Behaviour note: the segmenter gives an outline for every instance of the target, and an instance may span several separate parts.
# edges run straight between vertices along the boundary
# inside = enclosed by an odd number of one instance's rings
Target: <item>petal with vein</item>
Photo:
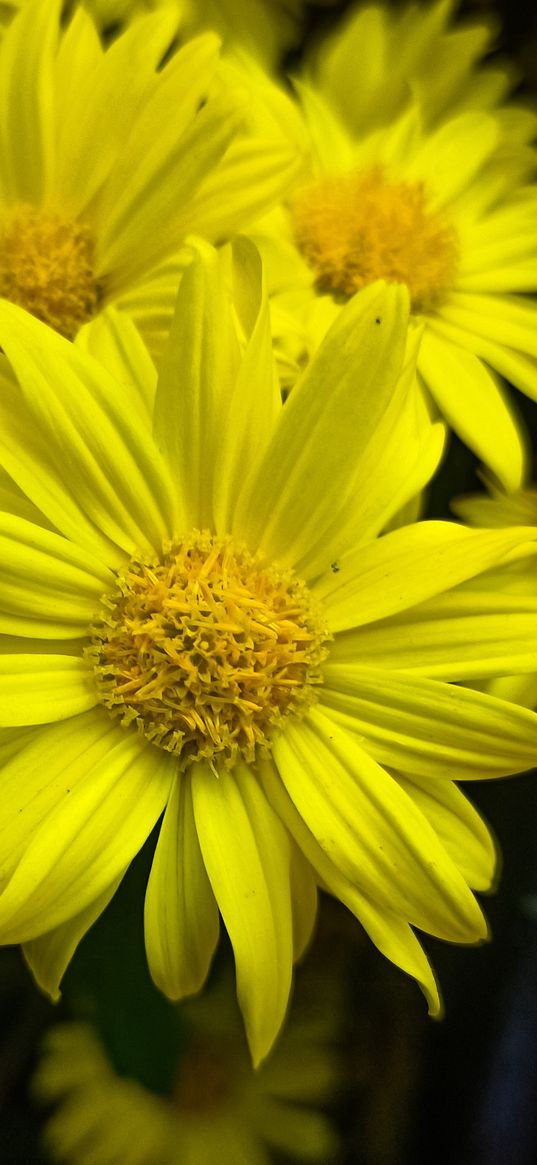
[[[23,5],[3,35],[0,50],[0,152],[2,159],[2,195],[8,202],[40,204],[49,192],[54,155],[53,88],[53,61],[59,30],[60,0],[51,0],[47,3]]]
[[[493,839],[484,821],[468,799],[454,783],[447,780],[404,775],[397,772],[395,779],[417,805],[430,822],[443,845],[471,888],[480,891],[490,890],[495,878],[497,863],[497,853]]]
[[[305,721],[288,727],[274,742],[274,758],[283,782],[298,811],[331,861],[352,884],[382,906],[439,937],[454,941],[476,941],[485,934],[482,914],[473,896],[425,817],[392,777],[361,748],[356,739],[320,709],[313,709]]]
[[[219,254],[207,244],[199,243],[197,254],[181,281],[167,348],[162,358],[155,402],[154,421],[155,440],[176,480],[177,508],[181,513],[183,527],[213,528],[213,501],[217,488],[215,465],[222,441],[234,442],[235,434],[229,430],[226,413],[227,401],[238,371],[240,357],[237,331],[233,315],[233,300],[229,277],[230,248]]]
[[[124,732],[114,724],[114,731],[103,737],[100,758],[85,754],[66,770],[62,760],[61,775],[55,778],[63,783],[63,794],[39,822],[32,837],[0,898],[0,934],[4,942],[25,942],[51,930],[79,913],[102,895],[115,879],[119,877],[142,846],[165,807],[176,766],[172,756],[143,743],[135,731]],[[36,816],[31,805],[29,817]],[[58,773],[57,761],[53,772]]]
[[[76,344],[96,359],[121,383],[133,387],[133,403],[139,403],[145,425],[149,424],[149,418],[153,405],[157,376],[155,366],[136,326],[128,314],[110,306],[103,311],[80,330],[76,338]]]
[[[170,999],[179,999],[199,991],[205,982],[219,935],[219,915],[215,899],[204,865],[195,826],[190,777],[179,773],[175,780],[161,827],[147,888],[145,903],[145,938],[148,961],[153,981]]]
[[[380,763],[413,774],[461,779],[490,778],[514,774],[533,767],[537,757],[537,714],[503,701],[460,686],[401,672],[352,664],[329,663],[325,667],[325,684],[322,690],[322,704],[335,720],[357,736]]]
[[[537,598],[486,592],[455,591],[444,595],[439,595],[414,608],[365,627],[336,636],[331,648],[330,661],[342,663],[359,660],[361,665],[404,671],[442,680],[459,681],[506,675],[511,672],[537,672]]]
[[[106,907],[115,893],[121,879],[117,878],[99,898],[79,913],[48,933],[23,944],[24,957],[39,988],[51,997],[52,1002],[57,1002],[61,996],[60,983],[71,960],[81,940]]]
[[[173,531],[169,480],[149,432],[132,411],[132,390],[118,382],[95,360],[36,319],[13,304],[2,301],[0,305],[0,342],[17,375],[29,412],[47,441],[60,489],[67,494],[74,493],[78,503],[96,529],[128,553],[160,545]]]
[[[322,884],[353,913],[380,951],[395,964],[418,981],[428,1001],[430,1013],[436,1016],[440,1011],[440,1001],[434,976],[425,954],[406,920],[400,918],[393,911],[377,905],[343,875],[323,850],[305,823],[286,790],[272,762],[260,762],[260,774],[267,797],[317,874]]]
[[[35,654],[0,654],[0,727],[13,727],[42,724],[65,719],[90,710],[98,703],[96,689],[86,660],[69,655]]]
[[[253,550],[260,548],[282,564],[293,565],[323,536],[352,494],[354,475],[364,450],[387,408],[402,368],[407,322],[407,294],[403,287],[375,284],[356,295],[341,312],[298,385],[294,389],[280,415],[279,423],[249,489],[241,496],[234,527]]]
[[[393,531],[368,545],[360,547],[338,560],[339,571],[335,574],[326,573],[314,586],[314,591],[325,605],[331,631],[337,632],[385,618],[415,605],[503,561],[511,550],[537,536],[537,530],[474,531],[450,522],[426,521]]]
[[[496,342],[490,339],[448,323],[440,317],[435,322],[435,330],[437,334],[476,354],[509,381],[533,400],[537,400],[537,358]],[[532,264],[533,280],[532,288],[535,285],[535,263]]]
[[[195,820],[206,869],[234,950],[237,974],[237,990],[253,1060],[256,1067],[268,1053],[284,1019],[291,985],[292,963],[292,918],[290,884],[290,845],[286,832],[261,791],[254,773],[243,764],[232,771],[223,770],[217,778],[207,765],[197,765],[192,775],[192,790]]]
[[[0,632],[5,634],[67,639],[84,637],[99,605],[101,596],[113,580],[109,570],[90,554],[57,534],[22,518],[3,512],[0,516]]]
[[[493,372],[485,367],[476,354],[446,341],[438,332],[428,328],[424,334],[418,362],[419,369],[439,408],[457,434],[494,473],[507,490],[518,489],[522,483],[525,465],[525,444],[523,432],[515,417],[506,395]]]

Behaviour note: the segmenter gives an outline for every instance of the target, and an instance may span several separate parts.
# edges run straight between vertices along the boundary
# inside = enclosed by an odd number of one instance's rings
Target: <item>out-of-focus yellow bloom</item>
[[[60,25],[60,0],[31,0],[12,21],[0,44],[0,294],[27,309],[69,338],[111,302],[130,314],[156,349],[168,329],[181,270],[191,253],[184,249],[185,236],[193,231],[219,243],[282,194],[298,165],[295,150],[279,136],[277,141],[254,139],[240,130],[246,115],[246,95],[230,92],[219,77],[219,40],[210,32],[188,42],[160,67],[178,25],[177,13],[170,6],[139,18],[105,52],[89,15],[80,7],[66,28]]]
[[[319,56],[318,71],[308,65],[296,83],[297,103],[287,102],[288,136],[310,154],[310,168],[285,204],[256,228],[255,237],[265,259],[284,373],[291,384],[294,369],[309,357],[350,296],[379,278],[406,284],[410,294],[413,322],[425,329],[418,359],[418,373],[450,425],[509,490],[519,488],[524,474],[524,440],[497,373],[503,375],[531,397],[537,398],[537,305],[521,293],[537,288],[537,187],[530,183],[537,155],[529,143],[536,132],[537,118],[530,111],[500,104],[502,72],[468,73],[460,101],[454,101],[458,66],[457,38],[446,38],[442,55],[435,26],[447,5],[437,5],[423,20],[415,66],[421,79],[429,49],[433,62],[438,52],[439,88],[444,74],[446,107],[440,101],[432,124],[428,124],[426,82],[410,86],[403,101],[402,72],[397,74],[398,87],[387,85],[387,102],[383,104],[381,79],[391,57],[384,44],[390,22],[401,19],[375,8],[345,24],[332,40],[328,57]],[[258,98],[284,121],[281,92],[265,83]],[[361,86],[362,62],[372,60],[371,88],[379,100],[369,100]],[[414,29],[418,18],[415,10],[407,25]]]
[[[330,1164],[337,1152],[337,1137],[327,1117],[320,1110],[341,1088],[341,1074],[336,1055],[336,1021],[327,990],[320,1007],[297,1006],[275,1052],[258,1072],[253,1072],[231,992],[213,989],[180,1009],[185,1041],[171,1095],[156,1095],[129,1077],[117,1075],[95,1030],[88,1024],[70,1023],[49,1031],[33,1086],[38,1101],[56,1106],[45,1128],[45,1143],[53,1159],[65,1165],[271,1165],[273,1150],[286,1153],[286,1158]]]

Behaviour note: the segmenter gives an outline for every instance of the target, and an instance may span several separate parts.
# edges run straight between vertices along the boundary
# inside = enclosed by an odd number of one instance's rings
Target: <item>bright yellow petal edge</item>
[[[512,562],[536,552],[534,527],[473,531],[455,523],[418,523],[377,537],[393,514],[386,502],[386,470],[394,512],[424,450],[430,476],[442,451],[414,378],[416,344],[406,339],[408,306],[404,289],[376,284],[353,297],[284,406],[277,391],[260,260],[250,244],[217,251],[202,243],[179,291],[176,315],[156,390],[153,435],[136,386],[119,382],[89,355],[13,305],[0,303],[0,341],[19,386],[6,377],[0,412],[0,462],[6,470],[1,558],[2,682],[13,686],[1,733],[3,797],[0,939],[22,943],[37,980],[52,995],[83,931],[92,922],[164,810],[165,814],[146,901],[146,947],[154,979],[173,999],[200,988],[211,962],[219,910],[234,947],[239,999],[255,1063],[265,1058],[286,1014],[293,962],[312,930],[316,885],[345,901],[383,953],[419,981],[435,1014],[441,1008],[434,976],[412,928],[472,944],[486,938],[487,925],[471,891],[492,885],[495,861],[492,839],[453,781],[515,774],[533,765],[537,750],[537,714],[452,681],[471,675],[536,670],[537,613],[501,591]],[[493,626],[483,646],[464,614],[467,590],[494,568],[498,580],[493,596],[506,630],[499,651]],[[411,667],[401,669],[381,634],[388,619],[404,653],[419,636]],[[442,603],[458,615],[458,637],[445,645]],[[475,616],[487,621],[491,594],[480,602],[472,591]],[[32,698],[43,672],[48,676],[48,700]],[[35,519],[19,516],[21,493]]]

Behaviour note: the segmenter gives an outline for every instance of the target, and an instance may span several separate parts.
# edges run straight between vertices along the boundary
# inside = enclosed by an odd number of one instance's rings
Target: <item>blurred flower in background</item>
[[[509,66],[482,67],[478,56],[488,48],[490,33],[487,24],[454,34],[444,30],[449,7],[438,3],[424,16],[413,7],[397,15],[387,8],[367,7],[339,25],[327,48],[294,72],[297,106],[288,112],[288,134],[310,158],[310,177],[299,176],[294,192],[253,231],[264,258],[284,367],[311,354],[345,302],[361,288],[380,278],[407,284],[414,323],[424,329],[418,360],[418,372],[448,423],[509,490],[520,486],[525,468],[524,435],[496,374],[500,373],[533,399],[537,396],[537,311],[533,299],[513,293],[535,291],[537,263],[537,188],[533,182],[537,155],[531,143],[537,129],[536,113],[505,100],[513,77]],[[282,98],[264,85],[258,99],[275,106]]]
[[[158,348],[169,327],[181,268],[190,258],[189,250],[180,255],[186,236],[193,231],[216,242],[226,238],[284,193],[301,160],[285,139],[259,141],[240,133],[246,110],[244,93],[229,90],[219,79],[219,38],[210,31],[186,43],[162,64],[179,26],[179,13],[170,5],[139,18],[104,51],[89,15],[78,7],[66,28],[60,22],[60,0],[29,0],[15,17],[0,42],[0,294],[27,309],[72,340],[81,327],[111,302],[131,315],[149,343]],[[173,260],[172,286],[167,267]],[[251,181],[244,183],[245,167]]]
[[[88,1023],[65,1023],[48,1031],[34,1083],[34,1093],[39,1102],[54,1106],[43,1135],[52,1159],[66,1165],[271,1165],[273,1149],[286,1154],[286,1159],[330,1165],[337,1157],[338,1139],[334,1128],[322,1109],[341,1092],[343,1072],[338,1052],[342,1004],[330,970],[306,996],[300,992],[293,1015],[271,1057],[257,1072],[252,1069],[230,976],[181,1008],[182,1044],[171,1095],[156,1095],[140,1084],[116,1072],[95,1029]]]

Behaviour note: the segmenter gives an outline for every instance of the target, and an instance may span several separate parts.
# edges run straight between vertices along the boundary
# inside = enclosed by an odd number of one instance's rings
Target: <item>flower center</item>
[[[453,282],[457,267],[458,249],[455,229],[439,213],[428,210],[424,183],[387,181],[380,166],[366,171],[324,178],[298,192],[291,203],[291,216],[296,243],[317,277],[319,291],[332,293],[336,298],[346,298],[378,279],[407,284],[414,311],[427,310],[437,305]]]
[[[320,665],[327,653],[324,643],[330,638],[309,590],[293,573],[267,564],[230,538],[217,538],[206,532],[193,531],[189,537],[165,546],[157,559],[132,558],[118,577],[116,592],[102,599],[106,609],[93,624],[88,655],[93,664],[100,701],[126,725],[135,723],[145,738],[181,758],[182,769],[202,758],[229,767],[241,760],[252,762],[258,748],[270,749],[271,732],[289,715],[302,715],[315,700],[315,688],[321,681]]]
[[[73,340],[79,328],[93,316],[98,306],[101,290],[93,272],[93,246],[88,228],[53,210],[45,210],[27,205],[20,205],[4,221],[0,229],[0,295],[21,306],[68,338]]]

